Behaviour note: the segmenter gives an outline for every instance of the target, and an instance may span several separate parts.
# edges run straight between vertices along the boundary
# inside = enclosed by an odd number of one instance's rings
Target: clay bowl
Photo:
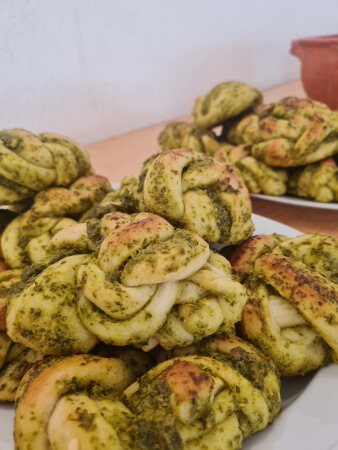
[[[301,75],[303,86],[308,96],[315,100],[321,101],[326,104],[332,109],[338,109],[338,35],[305,38],[293,41],[292,42],[290,53],[299,58],[302,62],[301,71]]]

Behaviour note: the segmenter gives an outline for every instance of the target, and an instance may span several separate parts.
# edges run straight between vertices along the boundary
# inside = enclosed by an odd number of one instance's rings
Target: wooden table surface
[[[92,163],[97,173],[108,177],[111,182],[120,182],[127,174],[138,174],[145,159],[158,150],[157,141],[158,134],[162,131],[166,124],[174,120],[192,121],[191,116],[184,116],[154,125],[87,146]],[[292,206],[260,199],[252,199],[253,212],[293,227],[303,232],[324,232],[338,237],[338,211]],[[263,91],[265,103],[276,101],[286,96],[292,96],[305,97],[300,81],[294,81]]]

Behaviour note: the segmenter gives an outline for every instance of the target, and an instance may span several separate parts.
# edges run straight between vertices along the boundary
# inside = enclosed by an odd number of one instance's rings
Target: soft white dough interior
[[[270,313],[277,323],[280,328],[295,327],[293,326],[304,325],[307,323],[304,319],[294,306],[288,301],[277,295],[269,295],[269,307]]]

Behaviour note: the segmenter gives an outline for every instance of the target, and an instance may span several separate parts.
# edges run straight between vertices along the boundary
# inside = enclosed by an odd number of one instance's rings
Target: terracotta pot
[[[301,75],[304,88],[308,96],[315,100],[318,100],[326,104],[332,109],[338,109],[338,35],[325,36],[299,39],[292,42],[291,48],[290,52],[302,61]]]

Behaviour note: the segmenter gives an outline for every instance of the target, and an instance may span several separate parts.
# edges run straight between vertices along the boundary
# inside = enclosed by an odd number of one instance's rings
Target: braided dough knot
[[[52,133],[43,133],[36,136],[28,131],[20,129],[13,129],[0,132],[0,204],[10,204],[32,197],[35,193],[51,185],[67,186],[80,176],[86,175],[92,172],[88,156],[85,150],[69,138]]]
[[[194,121],[199,126],[203,128],[211,128],[222,123],[227,120],[247,112],[262,102],[262,94],[254,88],[243,83],[234,81],[229,81],[216,86],[210,92],[196,100],[193,112]]]
[[[146,173],[143,189],[145,206],[147,210],[160,215],[173,223],[192,231],[210,242],[237,242],[249,236],[253,229],[251,218],[251,205],[247,189],[235,172],[232,166],[221,163],[192,150],[186,149],[177,149],[160,154],[150,165]]]
[[[128,416],[128,409],[118,400],[118,396],[135,378],[133,374],[121,360],[91,355],[76,355],[62,359],[48,359],[39,363],[26,374],[17,392],[16,401],[17,405],[14,426],[14,436],[16,447],[25,450],[32,448],[43,450],[52,449],[106,448],[124,449],[117,434],[117,430],[126,428],[126,420]]]
[[[256,345],[268,356],[274,360],[282,375],[289,376],[304,373],[326,363],[332,358],[337,362],[338,346],[338,291],[335,285],[302,263],[281,255],[271,253],[267,253],[256,260],[253,270],[253,275],[258,278],[247,281],[249,299],[243,311],[242,325],[244,332],[248,339]]]
[[[241,134],[241,143],[252,145],[251,151],[253,156],[269,165],[279,167],[292,167],[316,162],[336,153],[338,148],[337,130],[338,126],[338,115],[323,104],[309,99],[300,99],[293,97],[287,97],[276,103],[263,107],[258,114],[247,117],[235,127],[237,131],[231,133],[237,137]]]
[[[192,149],[193,150],[213,156],[217,150],[228,146],[218,142],[216,139],[216,135],[211,131],[207,131],[197,125],[184,122],[173,122],[168,124],[158,137],[158,142],[161,150],[164,151],[182,148]]]
[[[208,245],[201,238],[186,230],[176,230],[162,218],[149,213],[143,213],[130,216],[120,213],[112,213],[104,216],[104,222],[109,219],[108,235],[103,241],[97,258],[92,258],[81,267],[78,274],[78,280],[82,289],[79,301],[79,314],[85,326],[103,341],[114,345],[145,344],[163,325],[175,302],[177,294],[177,282],[190,276],[207,262],[210,252]],[[112,223],[116,225],[116,229],[112,232]]]
[[[6,227],[1,239],[2,250],[4,255],[5,261],[13,268],[20,268],[28,265],[37,263],[46,257],[46,249],[51,239],[57,232],[70,226],[76,223],[75,218],[79,218],[80,215],[91,208],[94,204],[101,200],[111,189],[110,183],[105,177],[94,175],[78,178],[69,188],[48,188],[40,192],[35,196],[33,206],[23,214],[19,216]]]

